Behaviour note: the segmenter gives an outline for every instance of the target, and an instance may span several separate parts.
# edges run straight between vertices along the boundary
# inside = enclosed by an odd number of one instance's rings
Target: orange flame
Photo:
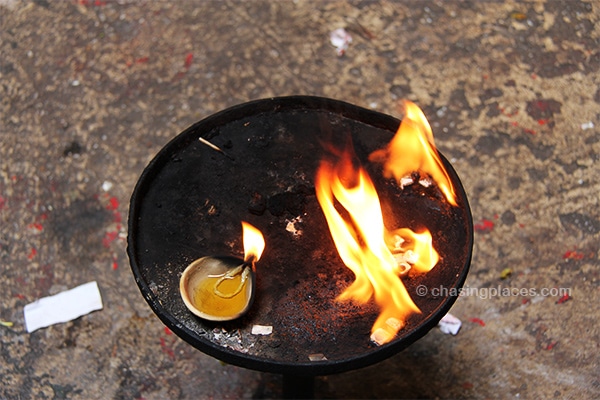
[[[376,189],[366,172],[361,168],[356,168],[352,165],[350,153],[346,150],[337,165],[323,160],[317,173],[315,183],[317,198],[322,208],[339,254],[346,266],[354,272],[356,279],[338,298],[338,300],[354,300],[365,304],[373,295],[381,311],[372,329],[372,338],[377,344],[382,344],[392,339],[403,325],[405,320],[411,313],[420,312],[410,297],[398,275],[400,271],[398,263],[386,243],[386,230]],[[336,209],[336,202],[345,209],[350,218],[344,218]]]
[[[429,272],[439,261],[439,256],[433,246],[431,233],[427,230],[417,233],[408,228],[402,228],[390,231],[385,226],[378,195],[373,183],[364,169],[354,163],[354,155],[349,145],[346,150],[332,160],[325,159],[321,163],[315,178],[316,195],[327,221],[334,243],[343,262],[355,274],[355,281],[338,296],[338,300],[354,300],[360,303],[366,303],[373,297],[381,311],[372,328],[371,338],[378,346],[389,342],[405,324],[409,315],[421,312],[411,298],[399,276],[411,270],[421,273]],[[434,146],[431,129],[420,109],[412,103],[406,102],[406,115],[397,133],[386,149],[374,152],[369,159],[384,163],[384,176],[399,179],[418,170],[430,175],[450,203],[456,205],[453,187]]]
[[[453,185],[435,147],[431,128],[425,116],[419,107],[410,101],[404,101],[405,115],[396,134],[386,148],[374,152],[370,155],[369,160],[384,163],[384,176],[388,178],[394,177],[399,183],[401,178],[417,171],[423,172],[430,175],[451,205],[456,206],[456,197]]]
[[[407,228],[402,228],[395,231],[388,236],[392,238],[393,244],[389,245],[393,252],[397,252],[404,255],[403,260],[408,260],[412,261],[412,266],[417,272],[422,273],[428,272],[436,265],[439,260],[439,256],[433,246],[431,233],[427,230],[417,233]]]
[[[263,252],[265,247],[265,243],[264,238],[261,232],[256,228],[250,224],[242,220],[243,235],[244,261],[253,263],[259,260]]]

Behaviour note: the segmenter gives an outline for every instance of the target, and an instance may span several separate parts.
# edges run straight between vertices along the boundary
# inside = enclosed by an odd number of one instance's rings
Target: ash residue
[[[214,328],[212,331],[212,341],[225,347],[244,353],[248,353],[251,348],[256,344],[256,337],[249,335],[243,335],[241,331],[238,329],[232,331],[228,331],[223,328]]]
[[[279,302],[273,313],[273,317],[282,328],[281,337],[288,337],[296,342],[308,345],[307,349],[318,350],[322,343],[328,345],[345,342],[348,336],[355,338],[363,336],[365,344],[369,341],[370,328],[378,313],[378,308],[372,302],[362,305],[349,301],[337,301],[336,298],[355,278],[345,271],[338,274],[332,274],[319,273],[315,278],[296,282]],[[364,335],[356,333],[362,330]]]

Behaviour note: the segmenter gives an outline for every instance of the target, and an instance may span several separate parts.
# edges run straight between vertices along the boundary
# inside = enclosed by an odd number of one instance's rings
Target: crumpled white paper
[[[462,324],[461,320],[449,313],[448,313],[439,321],[438,325],[440,329],[443,333],[448,334],[456,335],[460,329]]]
[[[54,324],[67,322],[89,313],[103,308],[102,300],[96,280],[55,295],[39,299],[32,303],[28,304],[24,307],[24,312],[26,329],[28,333]]]
[[[338,28],[331,32],[330,33],[330,41],[332,45],[336,48],[336,52],[338,56],[343,56],[348,48],[350,43],[352,43],[352,37],[346,30],[342,28]]]

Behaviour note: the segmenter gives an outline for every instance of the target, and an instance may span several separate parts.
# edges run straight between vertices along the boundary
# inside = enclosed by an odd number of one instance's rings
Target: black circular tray
[[[293,96],[260,100],[239,105],[217,113],[193,125],[171,140],[155,157],[141,175],[131,198],[128,228],[128,253],[132,270],[142,294],[156,315],[176,334],[200,351],[232,364],[261,371],[303,375],[324,375],[363,367],[380,361],[402,350],[436,326],[457,298],[457,289],[463,285],[470,265],[473,240],[472,220],[466,195],[455,171],[446,159],[441,157],[456,189],[458,206],[449,206],[434,187],[413,185],[401,190],[398,185],[381,177],[380,167],[368,164],[367,157],[372,151],[384,147],[395,134],[400,121],[392,117],[339,101],[317,97]],[[378,347],[369,340],[371,326],[379,310],[372,304],[361,306],[334,300],[354,278],[338,257],[314,193],[314,176],[323,152],[322,143],[344,141],[349,135],[352,139],[356,154],[368,170],[380,194],[385,219],[396,227],[427,228],[432,232],[434,245],[442,257],[437,266],[427,274],[402,280],[422,313],[410,318],[394,340]],[[267,247],[257,266],[257,290],[255,304],[247,315],[235,321],[218,323],[201,320],[188,311],[178,292],[179,279],[186,266],[199,257],[210,255],[242,255],[241,220],[246,220],[263,232]],[[446,296],[416,295],[418,286],[448,288]],[[272,325],[273,333],[265,336],[251,335],[252,325]],[[199,142],[200,136],[227,152],[227,157]]]

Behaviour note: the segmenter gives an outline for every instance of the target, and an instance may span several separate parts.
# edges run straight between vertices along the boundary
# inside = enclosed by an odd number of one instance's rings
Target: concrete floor
[[[456,337],[435,330],[403,352],[379,364],[356,371],[316,378],[316,396],[326,398],[594,398],[600,394],[598,306],[599,302],[600,184],[600,3],[573,1],[500,2],[352,1],[206,1],[0,0],[0,321],[0,398],[106,399],[280,398],[282,377],[223,364],[189,346],[166,329],[149,308],[134,282],[125,251],[127,203],[141,171],[158,150],[177,134],[196,121],[226,107],[254,99],[299,94],[330,97],[397,116],[399,99],[408,97],[424,109],[442,152],[451,160],[468,192],[476,227],[472,269],[466,283],[470,291],[459,299],[451,311],[464,322]],[[27,303],[92,280],[98,281],[105,308],[73,321],[26,333],[22,309]],[[329,41],[330,31],[345,27],[354,40],[341,58]],[[513,274],[502,280],[502,272],[509,267]],[[506,287],[511,295],[497,294]]]

